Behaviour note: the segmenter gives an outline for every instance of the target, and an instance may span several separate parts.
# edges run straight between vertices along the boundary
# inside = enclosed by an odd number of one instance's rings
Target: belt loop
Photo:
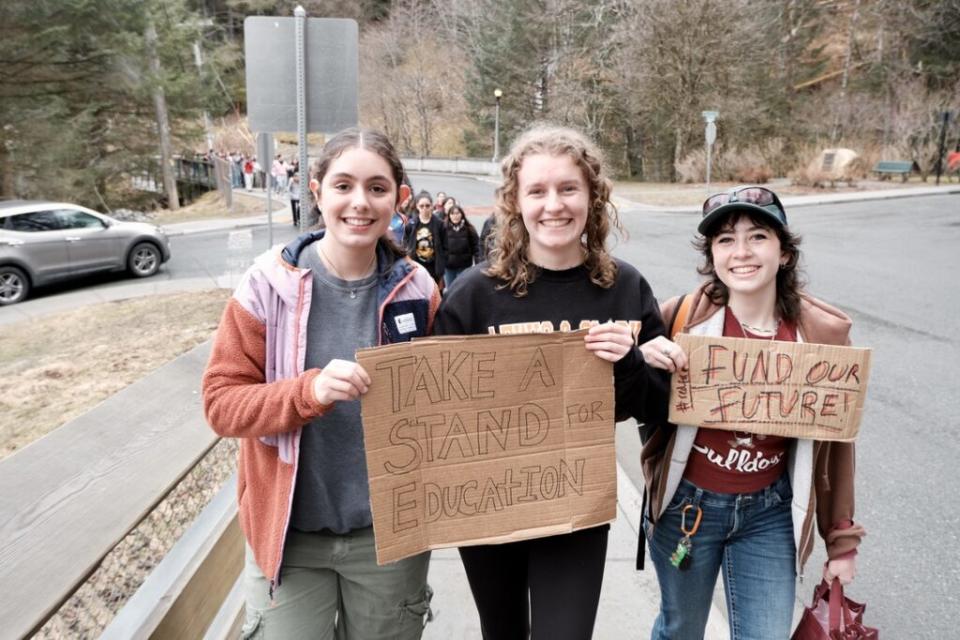
[[[692,505],[699,507],[703,496],[704,490],[698,486],[694,494],[692,501]]]

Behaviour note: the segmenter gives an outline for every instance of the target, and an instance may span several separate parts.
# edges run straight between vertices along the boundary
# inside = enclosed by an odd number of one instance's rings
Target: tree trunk
[[[179,210],[179,199],[176,182],[172,168],[172,146],[170,137],[169,120],[165,95],[161,81],[161,70],[159,57],[157,51],[157,33],[152,19],[148,18],[145,34],[146,48],[151,79],[154,84],[153,97],[160,139],[161,171],[168,202],[168,208],[172,210]]]
[[[859,15],[860,0],[855,0],[853,11],[850,21],[847,46],[844,62],[839,100],[834,127],[831,136],[831,141],[834,145],[842,136],[843,126],[843,122],[846,118],[847,106],[847,89],[854,45],[855,41],[856,25]]]

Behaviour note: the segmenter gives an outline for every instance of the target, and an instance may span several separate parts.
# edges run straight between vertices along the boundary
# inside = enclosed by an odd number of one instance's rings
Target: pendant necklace
[[[331,259],[328,257],[323,248],[322,243],[318,241],[317,244],[318,251],[325,264],[333,273],[336,277],[345,282],[349,282],[338,270]],[[376,252],[374,252],[370,262],[364,270],[364,275],[361,279],[366,278],[370,273],[376,261]],[[349,294],[351,299],[356,299],[357,295],[357,289],[353,287],[349,289]]]

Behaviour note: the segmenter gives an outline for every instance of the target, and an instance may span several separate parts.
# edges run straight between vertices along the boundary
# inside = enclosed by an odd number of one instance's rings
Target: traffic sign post
[[[294,17],[247,17],[244,22],[245,56],[248,119],[251,129],[259,133],[298,132],[301,196],[301,231],[313,225],[308,189],[310,178],[307,149],[307,131],[332,133],[358,124],[358,26],[355,20],[307,18],[305,10],[299,6],[294,10]]]
[[[712,153],[712,147],[716,140],[716,126],[715,121],[720,113],[716,111],[703,111],[702,115],[706,123],[705,133],[706,153],[706,186],[708,194],[710,190]]]

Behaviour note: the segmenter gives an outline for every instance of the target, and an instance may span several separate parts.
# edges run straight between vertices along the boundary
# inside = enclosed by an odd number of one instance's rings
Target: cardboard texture
[[[866,349],[815,344],[677,334],[676,341],[686,352],[689,360],[688,370],[672,375],[669,418],[671,422],[721,429],[818,440],[851,441],[856,439],[861,421],[870,369],[871,349]]]
[[[583,332],[438,338],[357,351],[357,360],[373,378],[361,405],[378,564],[385,564],[431,549],[513,541],[564,533],[613,521],[616,510],[616,467],[614,449],[614,401],[612,365],[585,350]]]

